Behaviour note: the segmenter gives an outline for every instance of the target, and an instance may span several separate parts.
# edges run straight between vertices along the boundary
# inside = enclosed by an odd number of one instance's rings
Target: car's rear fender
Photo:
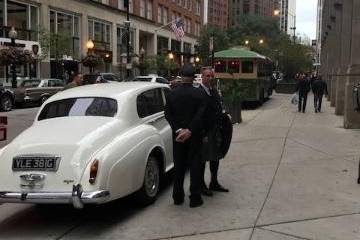
[[[81,180],[81,184],[85,190],[90,191],[98,189],[105,189],[110,191],[111,196],[109,200],[111,200],[125,196],[134,192],[142,186],[146,163],[149,156],[154,148],[161,148],[164,154],[164,145],[161,138],[152,126],[142,125],[125,132],[108,144],[96,154],[93,157],[89,162],[83,173]],[[95,160],[99,160],[99,166],[98,173],[95,184],[90,184],[89,181],[91,164]],[[166,160],[164,155],[163,160]]]

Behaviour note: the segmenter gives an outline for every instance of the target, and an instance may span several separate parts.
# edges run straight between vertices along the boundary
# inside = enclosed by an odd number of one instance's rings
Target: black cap
[[[195,73],[196,73],[195,69],[191,64],[187,64],[183,66],[180,71],[180,75],[181,77],[185,77],[194,78],[195,77]]]

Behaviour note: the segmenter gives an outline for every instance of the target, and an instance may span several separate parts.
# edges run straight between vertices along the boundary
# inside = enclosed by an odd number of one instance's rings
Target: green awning
[[[228,50],[220,51],[215,53],[215,58],[217,58],[222,59],[220,58],[227,59],[233,58],[248,59],[250,58],[255,59],[266,59],[268,58],[256,52],[251,51],[246,49],[230,49]]]

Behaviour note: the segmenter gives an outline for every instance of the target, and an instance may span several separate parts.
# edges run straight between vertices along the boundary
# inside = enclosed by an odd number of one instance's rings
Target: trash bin
[[[240,99],[235,100],[233,99],[224,99],[223,103],[226,111],[227,112],[231,115],[231,120],[233,124],[242,122],[241,107],[242,103]]]
[[[354,110],[359,112],[360,110],[360,84],[356,85],[358,86],[354,86],[353,93],[353,100]]]

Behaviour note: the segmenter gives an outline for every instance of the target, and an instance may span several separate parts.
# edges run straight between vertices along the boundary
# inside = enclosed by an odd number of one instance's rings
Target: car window
[[[151,115],[164,111],[164,102],[161,89],[157,88],[158,89],[147,90],[149,91],[144,92],[137,97],[137,108],[138,114],[140,118],[144,118]]]
[[[156,82],[165,84],[169,84],[169,81],[163,78],[156,78]]]
[[[55,87],[55,81],[53,80],[48,80],[48,86],[51,87]]]
[[[117,111],[117,101],[113,99],[95,97],[97,98],[73,98],[60,100],[48,103],[43,109],[40,114],[38,118],[39,121],[46,119],[62,117],[83,116],[93,116],[114,117]]]
[[[38,87],[41,81],[39,80],[27,80],[22,82],[22,87]]]
[[[102,75],[103,79],[110,81],[115,81],[115,79],[113,75],[109,74],[104,74]]]
[[[148,77],[144,78],[136,78],[132,81],[138,81],[147,82],[151,82],[152,78],[151,77]]]
[[[63,87],[64,86],[64,82],[63,81],[58,79],[53,79],[55,80],[50,80],[50,81],[52,85],[51,86],[54,87]],[[50,86],[50,84],[48,85]]]
[[[39,87],[48,87],[48,81],[44,80],[40,82],[42,83],[39,84]]]

